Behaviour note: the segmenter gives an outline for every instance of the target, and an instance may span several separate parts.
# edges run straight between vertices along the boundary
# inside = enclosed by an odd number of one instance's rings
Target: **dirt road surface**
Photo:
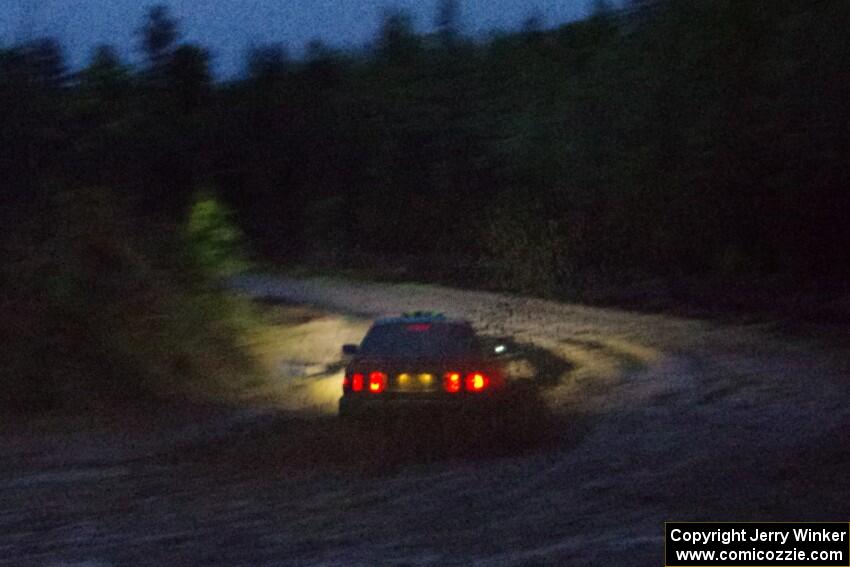
[[[304,317],[282,328],[278,379],[252,400],[235,407],[137,408],[93,421],[4,423],[0,435],[0,565],[491,565],[662,565],[664,520],[847,521],[850,517],[850,358],[843,342],[827,333],[788,336],[767,325],[731,325],[591,308],[502,295],[424,286],[253,276],[234,280],[234,289],[267,300],[313,305]],[[416,432],[348,431],[333,418],[340,385],[339,346],[360,340],[371,317],[425,308],[471,319],[483,333],[512,337],[547,354],[535,371],[552,418],[550,437],[544,444],[493,453],[436,452],[416,445]]]

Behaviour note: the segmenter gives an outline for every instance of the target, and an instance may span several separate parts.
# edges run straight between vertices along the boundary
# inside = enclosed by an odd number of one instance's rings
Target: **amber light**
[[[364,385],[364,375],[360,373],[354,373],[351,378],[351,387],[353,391],[358,392],[362,392]]]
[[[377,372],[371,372],[369,376],[369,391],[374,394],[378,394],[384,391],[386,387],[387,379],[387,375],[384,373],[375,371]]]
[[[473,392],[481,392],[488,386],[489,380],[486,375],[477,372],[467,375],[466,380],[466,390]]]
[[[458,393],[461,388],[461,377],[460,373],[454,372],[450,372],[445,375],[444,380],[444,386],[445,390],[449,393]]]

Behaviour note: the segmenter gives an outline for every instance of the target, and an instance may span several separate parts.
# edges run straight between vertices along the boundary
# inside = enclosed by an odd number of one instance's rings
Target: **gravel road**
[[[784,336],[767,325],[732,325],[595,308],[433,286],[254,276],[234,279],[233,288],[260,299],[315,305],[318,314],[293,329],[298,354],[281,361],[279,381],[264,402],[241,407],[145,409],[115,415],[109,427],[85,422],[4,427],[0,434],[0,565],[148,565],[181,564],[271,565],[662,565],[664,520],[845,520],[850,517],[850,409],[850,356],[831,336]],[[437,310],[471,319],[482,332],[513,337],[565,362],[558,376],[544,384],[543,397],[554,418],[551,441],[533,449],[495,455],[436,455],[384,441],[379,433],[344,431],[331,414],[339,386],[338,345],[361,337],[370,317],[413,309]]]

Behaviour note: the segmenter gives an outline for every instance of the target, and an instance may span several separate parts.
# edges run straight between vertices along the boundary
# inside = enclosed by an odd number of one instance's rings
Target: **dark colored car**
[[[485,408],[497,401],[506,388],[506,378],[499,354],[505,350],[504,345],[488,344],[478,336],[469,321],[448,319],[444,316],[416,313],[396,318],[379,319],[375,321],[360,345],[345,345],[342,352],[350,357],[346,369],[339,411],[342,417],[390,411],[408,412],[423,408]]]

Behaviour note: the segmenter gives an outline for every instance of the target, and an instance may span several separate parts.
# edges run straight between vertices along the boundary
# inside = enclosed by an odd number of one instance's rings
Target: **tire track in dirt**
[[[790,521],[829,519],[850,516],[849,450],[850,366],[845,352],[830,344],[775,336],[762,327],[718,324],[428,286],[355,283],[324,279],[302,280],[262,276],[231,282],[253,296],[322,306],[332,313],[292,318],[273,339],[292,342],[275,398],[244,400],[244,406],[203,417],[185,416],[144,433],[132,428],[95,437],[87,431],[46,431],[41,439],[18,433],[6,436],[0,495],[0,564],[48,564],[151,565],[214,562],[238,565],[641,565],[661,564],[663,522],[670,519]],[[468,320],[493,337],[511,336],[549,376],[541,384],[544,396],[556,411],[557,439],[538,450],[501,455],[406,458],[406,445],[385,445],[381,432],[361,432],[374,447],[363,456],[358,438],[313,401],[339,395],[333,372],[320,374],[339,359],[339,344],[359,339],[369,318],[412,309],[436,309]],[[289,380],[306,399],[290,407],[279,398]],[[76,471],[80,462],[95,467],[99,459],[106,475]]]

